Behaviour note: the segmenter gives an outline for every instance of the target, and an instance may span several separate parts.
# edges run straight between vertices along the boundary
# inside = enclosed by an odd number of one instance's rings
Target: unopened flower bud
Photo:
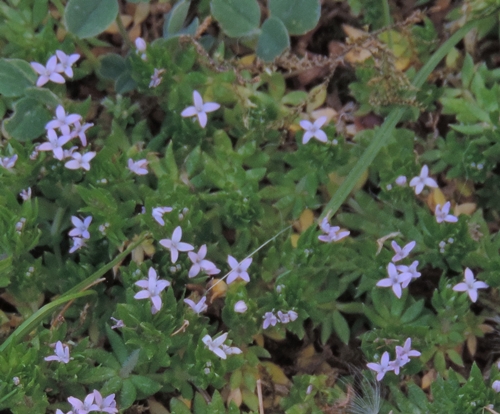
[[[234,311],[238,313],[244,313],[246,312],[248,308],[246,304],[243,300],[239,300],[241,301],[236,302],[234,306]]]

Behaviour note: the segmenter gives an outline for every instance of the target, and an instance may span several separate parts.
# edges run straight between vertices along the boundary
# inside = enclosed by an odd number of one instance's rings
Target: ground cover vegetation
[[[463,2],[336,0],[127,0],[5,0],[0,7],[0,409],[15,413],[257,413],[497,413],[500,409],[499,335],[500,229],[500,107],[499,0],[474,0]]]

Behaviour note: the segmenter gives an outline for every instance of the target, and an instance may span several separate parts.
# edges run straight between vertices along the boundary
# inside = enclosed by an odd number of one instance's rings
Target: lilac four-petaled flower
[[[139,280],[134,284],[144,289],[135,294],[134,299],[150,299],[152,303],[151,311],[153,315],[161,309],[162,305],[162,300],[160,294],[166,287],[170,286],[170,282],[163,280],[157,278],[157,274],[155,270],[150,266],[148,273],[148,279]]]
[[[420,194],[423,190],[425,186],[435,188],[439,187],[438,186],[435,180],[429,177],[429,170],[427,165],[424,165],[421,170],[419,176],[413,177],[409,183],[410,187],[414,187],[415,193],[416,195]]]
[[[208,102],[204,103],[202,98],[199,92],[195,90],[193,93],[193,97],[194,105],[186,108],[181,112],[181,117],[188,117],[197,116],[199,123],[202,128],[205,128],[208,119],[207,117],[207,113],[215,111],[220,108],[220,104],[213,102]]]
[[[325,132],[320,128],[325,124],[327,120],[327,116],[320,117],[312,123],[306,120],[301,120],[299,123],[301,127],[305,130],[302,140],[302,144],[307,144],[311,138],[314,138],[321,142],[326,143],[327,141],[327,136]]]
[[[174,231],[171,239],[163,239],[158,242],[167,249],[170,250],[171,258],[172,263],[176,263],[180,252],[185,252],[193,250],[195,248],[190,244],[181,242],[182,234],[182,229],[179,225]]]
[[[478,294],[477,289],[484,289],[490,287],[484,282],[475,280],[473,272],[468,268],[466,268],[464,274],[464,282],[459,283],[453,287],[453,291],[463,292],[467,292],[472,302],[476,302],[478,298]]]
[[[244,281],[249,282],[250,280],[249,275],[247,271],[248,268],[252,262],[253,258],[245,258],[242,262],[238,262],[232,255],[228,255],[228,263],[232,269],[227,278],[227,285],[232,283],[239,278]]]

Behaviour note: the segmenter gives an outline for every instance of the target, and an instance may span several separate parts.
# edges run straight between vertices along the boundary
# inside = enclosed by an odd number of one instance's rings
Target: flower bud
[[[237,302],[236,303],[234,306],[234,311],[238,313],[244,313],[246,312],[248,308],[246,304],[243,300],[241,300]]]

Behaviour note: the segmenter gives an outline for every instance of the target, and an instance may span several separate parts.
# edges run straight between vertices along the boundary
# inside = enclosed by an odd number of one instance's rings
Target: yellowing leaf
[[[457,188],[461,195],[467,197],[471,196],[474,192],[474,188],[472,183],[457,180],[456,183]]]
[[[254,54],[248,54],[250,55],[243,56],[243,57],[239,59],[239,62],[240,66],[251,66],[254,62],[256,58],[256,55]]]
[[[229,406],[229,404],[232,400],[239,408],[241,405],[243,400],[242,395],[241,389],[240,388],[236,388],[236,389],[230,391],[228,396],[227,399],[227,403]]]
[[[439,204],[442,206],[446,203],[446,199],[442,191],[438,188],[434,188],[429,194],[428,198],[427,199],[427,204],[429,208],[432,212],[434,212],[437,205]]]
[[[436,371],[433,369],[432,369],[429,371],[422,377],[421,388],[424,390],[428,389],[432,383],[433,383],[437,376]]]
[[[300,237],[300,235],[295,233],[290,236],[290,240],[292,245],[292,247],[296,248]]]
[[[288,377],[286,376],[281,367],[269,361],[264,361],[260,363],[264,367],[271,377],[272,381],[276,384],[284,385],[286,386],[290,384],[291,383]]]
[[[315,120],[323,116],[327,117],[326,125],[332,121],[332,120],[336,120],[338,117],[338,113],[333,108],[327,107],[326,108],[322,108],[311,112],[311,117]]]
[[[349,25],[343,23],[342,28],[345,34],[352,40],[357,40],[367,36],[368,34],[367,32]]]
[[[264,347],[264,336],[261,334],[257,334],[252,337],[257,345],[261,347]]]
[[[114,34],[118,34],[119,32],[118,26],[116,22],[114,20],[108,27],[105,31],[105,33]],[[120,15],[120,18],[125,28],[126,28],[131,24],[133,19],[132,16],[128,15]]]
[[[322,83],[312,88],[308,96],[308,102],[306,108],[306,112],[309,113],[323,105],[326,99],[327,95],[327,89],[326,84]]]
[[[151,256],[155,253],[155,248],[153,244],[153,240],[151,239],[145,239],[143,243],[136,247],[132,252],[132,259],[135,263],[140,264],[144,261],[144,259],[145,255],[150,257]],[[134,241],[138,239],[136,235],[132,241],[132,242],[136,242]]]
[[[461,214],[472,215],[475,210],[476,210],[477,206],[475,203],[462,203],[464,204],[456,205],[454,208],[454,215],[458,216]]]
[[[142,23],[149,16],[150,10],[150,4],[145,2],[140,2],[142,3],[137,3],[135,12],[133,17],[134,25],[138,25]]]
[[[214,279],[209,282],[209,291],[211,295],[210,302],[214,302],[217,298],[221,298],[226,296],[226,293],[228,288],[226,282],[222,280],[214,278]]]
[[[395,66],[396,69],[400,71],[405,71],[409,67],[411,63],[411,59],[407,57],[403,57],[396,59]]]
[[[152,397],[151,397],[147,399],[148,403],[149,411],[152,414],[169,414],[169,412],[165,407],[165,406],[157,401]]]
[[[477,346],[477,339],[474,335],[470,335],[467,339],[467,342],[466,340],[468,350],[471,356],[474,356],[476,352]]]
[[[309,209],[305,209],[301,214],[299,218],[298,229],[298,231],[302,233],[303,232],[307,230],[314,222],[314,213]]]

